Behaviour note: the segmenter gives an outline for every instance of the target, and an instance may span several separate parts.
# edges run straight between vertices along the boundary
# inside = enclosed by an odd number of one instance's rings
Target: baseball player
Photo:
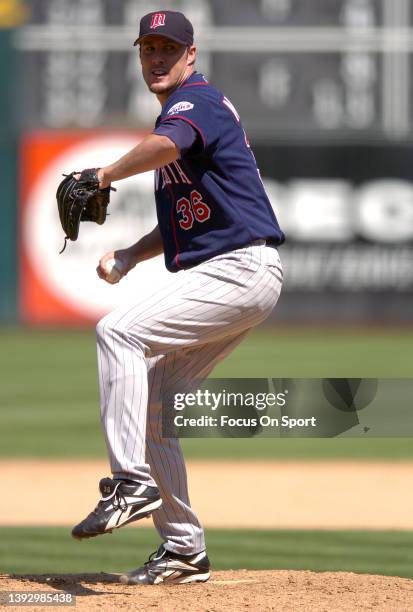
[[[166,10],[150,13],[141,19],[139,36],[136,41],[145,82],[162,106],[154,131],[122,158],[97,172],[101,187],[138,173],[155,170],[155,192],[158,226],[129,248],[107,253],[99,262],[97,273],[104,281],[113,282],[105,264],[111,259],[117,258],[123,276],[140,262],[163,253],[167,269],[174,274],[164,286],[155,286],[152,297],[141,300],[138,286],[135,303],[119,308],[102,319],[97,326],[98,362],[102,422],[113,476],[100,481],[101,498],[95,510],[73,529],[73,537],[81,539],[105,533],[151,514],[163,543],[142,567],[121,576],[121,581],[130,584],[185,583],[209,580],[210,572],[203,530],[189,500],[184,460],[178,439],[162,437],[162,403],[172,387],[190,388],[191,381],[205,379],[216,364],[232,351],[250,330],[269,315],[278,300],[282,283],[282,271],[277,247],[285,240],[266,194],[247,138],[236,110],[228,99],[195,70],[196,48],[193,43],[193,27],[183,14]]]

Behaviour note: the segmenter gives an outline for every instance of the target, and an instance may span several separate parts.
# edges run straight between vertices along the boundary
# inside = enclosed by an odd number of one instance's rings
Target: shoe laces
[[[162,546],[152,553],[150,555],[148,559],[144,564],[144,565],[148,565],[163,558],[164,557],[166,553],[166,549]],[[161,552],[160,553],[160,554],[157,553]]]
[[[110,495],[106,497],[102,497],[94,511],[95,513],[98,511],[100,504],[104,504],[113,498],[113,505],[114,509],[119,509],[125,512],[128,506],[125,496],[120,491],[121,482],[118,482]]]

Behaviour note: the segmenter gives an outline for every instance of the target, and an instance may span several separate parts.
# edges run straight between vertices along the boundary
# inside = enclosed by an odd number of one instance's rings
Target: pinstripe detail
[[[146,318],[142,318],[140,313],[135,319],[133,319],[129,325],[129,329],[133,327],[138,319],[139,318],[140,325],[151,318],[153,314],[148,315]],[[197,293],[201,288],[205,289],[211,285],[215,279],[209,279],[206,283],[197,287]],[[161,315],[170,311],[170,304],[165,309],[156,311],[157,316]],[[188,288],[187,293],[190,301],[196,301],[194,297],[191,292],[191,288]],[[246,283],[241,283],[238,276],[234,278],[236,279],[231,279],[233,284],[239,281],[241,287]],[[232,286],[228,293],[225,293],[218,297],[229,297],[233,290]],[[202,295],[204,297],[208,296],[210,299],[211,291],[205,291]],[[225,279],[223,282],[225,289],[227,289],[227,283],[229,283],[229,279]],[[174,339],[169,337],[169,343],[174,344]],[[205,322],[205,318],[200,321],[196,320],[198,325],[202,322]],[[194,309],[191,307],[191,315],[194,313]],[[249,265],[251,264],[252,254],[251,255]],[[201,264],[197,269],[206,264]],[[188,321],[185,321],[185,324],[188,324]],[[206,303],[210,304],[210,300]],[[210,320],[214,320],[213,316]],[[201,298],[197,297],[198,301]],[[250,280],[250,277],[246,281]],[[189,273],[192,271],[190,269]],[[203,334],[199,334],[200,336]],[[254,273],[251,276],[252,277]]]
[[[122,391],[122,386],[123,388],[122,400],[118,403],[120,403],[120,423],[117,422],[116,413],[115,414],[115,428],[117,432],[122,432],[122,423],[124,411],[125,411],[126,395],[127,378],[123,377],[121,380],[120,390]],[[126,350],[122,349],[122,367],[121,371],[125,372],[125,351]],[[120,335],[124,341],[124,336],[121,332]],[[133,358],[132,361],[133,364]]]
[[[118,363],[118,359],[114,358],[115,366],[115,372],[114,381],[112,385],[114,384],[114,402],[111,403],[114,405],[113,431],[113,436],[112,438],[114,442],[114,446],[113,451],[116,457],[116,413],[118,404],[117,401],[117,379]],[[115,341],[115,333],[112,336],[113,348],[113,352],[116,356]]]
[[[131,421],[132,413],[132,409],[134,405],[135,391],[135,375],[134,360],[132,360],[132,367],[133,369],[132,378],[134,382],[133,385],[131,401],[131,411],[130,411],[128,424],[126,437],[125,441],[125,445],[123,451],[124,458],[126,459],[126,450],[129,437]],[[139,400],[137,405],[140,405],[140,400]],[[135,433],[135,442],[137,437]],[[132,455],[134,454],[132,451]]]
[[[216,322],[216,314],[213,310],[211,316],[207,317],[204,315],[204,311],[209,312],[210,299],[206,301],[206,308],[204,303],[201,303],[199,308],[195,307],[191,307],[191,317],[194,321],[193,325],[196,326],[198,323],[198,318],[200,322],[199,325],[209,322]],[[223,284],[225,290],[214,299],[219,299],[230,304],[234,290],[232,287],[228,290],[228,283]],[[209,327],[204,333],[197,332],[197,343],[201,342],[203,338],[213,335]],[[240,317],[234,320],[243,326],[243,322],[251,318],[251,313],[246,313],[245,317]],[[169,339],[169,345],[173,345],[176,343],[181,341],[181,338]],[[257,270],[244,282],[248,283],[257,273]],[[170,310],[169,306],[164,310],[157,312],[157,315],[162,314]],[[210,296],[209,292],[206,290],[202,297]],[[237,325],[234,330],[230,331],[233,333],[237,331],[238,327]],[[198,301],[199,299],[188,298],[191,301]],[[263,318],[258,316],[251,319],[253,320]],[[253,302],[251,293],[248,298]],[[147,337],[150,340],[155,336],[153,335]],[[205,285],[206,289],[210,284],[209,282]],[[255,284],[259,289],[259,283]],[[258,282],[262,279],[258,278]],[[189,321],[185,324],[189,325]],[[148,319],[143,319],[143,322]],[[218,326],[216,329],[219,330]]]
[[[143,302],[118,309],[103,318],[97,327],[99,379],[102,420],[113,473],[118,477],[129,477],[145,484],[159,486],[164,505],[153,512],[154,523],[170,551],[186,554],[201,552],[205,547],[203,529],[190,505],[184,460],[178,439],[162,438],[162,404],[176,383],[185,388],[206,378],[215,366],[243,339],[250,329],[266,318],[278,299],[281,287],[282,271],[276,249],[256,245],[218,256],[191,269],[174,274],[172,280]]]
[[[154,522],[162,537],[168,540],[170,548],[182,550],[183,543],[186,549],[190,549],[202,533],[201,527],[190,507],[186,483],[186,471],[181,449],[178,440],[171,440],[162,438],[162,424],[161,405],[157,404],[155,418],[150,419],[150,436],[147,442],[147,450],[151,457],[151,463],[154,467],[155,477],[160,487],[162,497],[166,502],[166,507],[154,514]],[[165,377],[165,368],[162,376]]]
[[[156,411],[156,403],[150,402],[150,417],[155,413],[155,418],[150,418],[148,422],[150,434],[147,440],[147,444],[146,448],[154,474],[161,492],[161,496],[169,502],[165,508],[160,508],[153,516],[154,522],[163,537],[162,526],[171,538],[174,526],[182,518],[173,506],[174,494],[174,488],[173,472],[171,468],[171,463],[173,459],[176,466],[176,474],[179,476],[178,483],[182,477],[182,473],[185,469],[182,453],[177,439],[175,449],[170,441],[162,438],[161,423],[161,418],[160,405]],[[190,522],[196,520],[195,514],[191,518],[185,507],[186,503],[189,507],[189,501],[182,491],[179,491],[184,511],[187,526],[186,531],[194,532],[194,528]],[[155,360],[154,382],[155,382],[160,360]],[[177,461],[174,451],[176,451],[180,460],[181,466]],[[163,375],[165,370],[165,360],[163,360]],[[183,533],[179,535],[179,539],[185,534],[183,529]]]
[[[156,524],[162,538],[168,539],[168,548],[178,553],[184,554],[204,550],[205,544],[203,532],[197,520],[187,518],[187,525],[181,523],[180,515],[182,504],[188,499],[185,469],[183,465],[179,481],[179,501],[174,498],[166,498],[164,492],[164,510],[168,509],[174,513],[174,520],[173,531],[171,528],[165,529],[163,525]],[[217,345],[206,345],[192,350],[182,358],[177,357],[178,363],[178,371],[187,363],[187,371],[191,371],[191,379],[201,380],[207,377],[214,366],[235,346],[240,342],[246,332],[235,338],[231,338]],[[179,445],[179,440],[163,439],[165,455],[170,453],[171,443]],[[175,384],[174,372],[177,368],[174,367],[167,382],[168,387],[171,383]],[[187,545],[188,534],[188,526],[193,534],[192,540]],[[185,496],[183,495],[181,486],[185,484]],[[187,516],[189,510],[193,514],[189,507],[189,499],[186,514]],[[158,422],[161,429],[162,422]],[[178,507],[178,513],[174,509]],[[182,455],[179,448],[180,457]],[[158,435],[161,436],[161,430]]]

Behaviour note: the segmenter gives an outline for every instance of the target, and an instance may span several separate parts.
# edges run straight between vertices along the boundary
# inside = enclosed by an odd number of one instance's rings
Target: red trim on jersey
[[[167,116],[159,123],[161,124],[165,122],[170,119],[174,119],[176,118],[185,121],[190,124],[193,128],[197,130],[201,137],[203,142],[204,148],[206,148],[206,141],[205,137],[201,128],[190,119],[186,117],[179,115],[169,115],[171,116]]]
[[[174,216],[174,211],[175,207],[173,191],[169,184],[165,184],[170,194],[171,198],[171,221],[176,251],[176,256],[174,257],[175,263],[178,268],[182,268],[179,262],[179,258],[180,252],[179,247]]]
[[[210,84],[207,82],[196,82],[194,83],[190,83],[182,85],[180,88],[187,88],[197,86],[206,86]]]

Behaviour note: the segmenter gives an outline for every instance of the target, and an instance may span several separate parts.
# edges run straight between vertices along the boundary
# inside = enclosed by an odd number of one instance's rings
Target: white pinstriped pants
[[[164,504],[153,513],[153,520],[168,550],[182,554],[196,553],[205,549],[203,529],[190,505],[184,460],[178,439],[162,437],[162,400],[171,385],[205,379],[216,364],[232,351],[251,328],[263,321],[275,306],[281,290],[282,272],[278,251],[261,243],[217,256],[191,269],[174,274],[169,282],[144,301],[117,309],[103,318],[97,325],[98,357],[101,415],[113,476],[131,478],[149,485],[158,485]]]

